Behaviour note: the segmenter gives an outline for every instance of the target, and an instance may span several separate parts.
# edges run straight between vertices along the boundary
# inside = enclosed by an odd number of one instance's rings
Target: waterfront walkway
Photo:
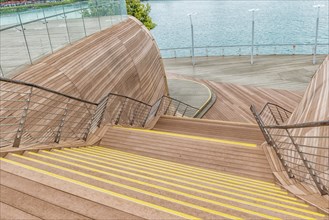
[[[266,55],[262,56],[255,56],[255,61],[253,65],[250,64],[250,56],[236,56],[214,57],[197,57],[195,67],[192,66],[191,62],[191,58],[182,58],[164,59],[165,68],[167,73],[181,74],[186,76],[218,82],[232,83],[236,84],[279,89],[284,89],[294,91],[305,91],[305,90],[313,75],[323,61],[326,55],[321,55],[317,56],[317,65],[312,65],[312,55]]]

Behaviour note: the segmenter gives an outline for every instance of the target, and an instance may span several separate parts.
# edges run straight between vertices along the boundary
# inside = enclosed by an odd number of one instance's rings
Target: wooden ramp
[[[181,164],[125,152],[103,147],[83,147],[79,148],[64,148],[60,150],[43,150],[36,152],[25,152],[21,154],[8,154],[5,158],[1,158],[1,218],[15,218],[19,217],[31,219],[326,219],[327,217],[301,201],[288,194],[273,183]]]

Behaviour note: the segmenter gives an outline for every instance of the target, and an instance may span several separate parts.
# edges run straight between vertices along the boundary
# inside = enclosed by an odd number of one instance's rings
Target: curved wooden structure
[[[87,100],[97,102],[103,97],[110,92],[119,94],[134,98],[150,104],[152,104],[163,95],[167,93],[167,85],[164,68],[160,54],[156,44],[153,38],[149,32],[137,19],[130,17],[130,18],[110,28],[90,36],[70,46],[68,46],[49,56],[41,59],[38,63],[28,68],[14,77],[14,79],[21,80],[41,85],[60,92]]]

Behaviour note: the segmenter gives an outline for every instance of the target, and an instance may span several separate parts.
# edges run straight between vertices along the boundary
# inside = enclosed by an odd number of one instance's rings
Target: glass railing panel
[[[12,16],[17,21],[15,24],[11,23],[14,27],[7,29],[3,29],[0,33],[0,53],[1,75],[7,76],[9,72],[13,71],[19,67],[23,65],[30,64],[30,60],[29,55],[26,44],[24,38],[24,31],[18,21],[18,17],[16,13],[16,18]]]
[[[53,50],[55,51],[70,43],[70,40],[67,27],[66,24],[66,18],[65,18],[63,13],[58,14],[60,15],[54,16],[53,16],[47,19],[47,23],[49,31],[49,34]]]
[[[89,4],[87,8],[83,8],[82,14],[87,36],[91,35],[92,34],[101,30],[101,25],[100,20],[98,15],[98,11],[96,5],[92,4]]]
[[[71,8],[71,12],[66,12],[66,8],[64,8],[66,18],[66,22],[68,31],[70,37],[70,41],[71,43],[81,39],[86,36],[85,25],[84,27],[84,22],[81,16],[81,12],[80,8],[73,10]]]
[[[40,20],[38,20],[34,22],[24,24],[25,33],[32,61],[33,60],[37,59],[44,55],[48,54],[52,52],[52,48],[47,28],[48,25],[44,19]]]

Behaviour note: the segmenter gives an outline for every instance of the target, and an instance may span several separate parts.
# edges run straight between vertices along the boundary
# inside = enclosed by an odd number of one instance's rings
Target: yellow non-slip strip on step
[[[186,177],[193,178],[196,180],[212,184],[214,184],[233,185],[238,188],[249,190],[253,191],[285,198],[288,193],[277,188],[273,189],[265,187],[258,186],[253,184],[244,183],[240,181],[227,179],[223,177],[224,178],[215,178],[208,176],[194,174],[193,172],[186,171],[180,170],[178,171],[153,165],[151,165],[144,161],[140,161],[131,159],[126,156],[122,156],[101,152],[96,151],[98,150],[90,149],[86,150],[82,148],[83,149],[66,149],[64,150],[79,151],[87,151],[88,154],[93,155],[100,156],[105,159],[111,159],[115,163],[125,163],[129,162],[129,166],[139,166],[140,168],[154,171],[158,173],[161,173],[173,175],[178,175],[185,178]]]
[[[84,173],[67,168],[45,162],[31,158],[15,154],[10,154],[13,156],[17,157],[37,163],[41,164],[58,169],[64,171],[75,174],[95,180],[125,189],[135,192],[139,193],[156,198],[166,201],[174,203],[187,207],[191,208],[208,213],[222,217],[230,219],[242,219],[235,216],[218,211],[207,208],[187,202],[186,202],[165,196],[140,189],[126,185],[116,182],[95,176]],[[271,218],[273,217],[267,215],[263,215],[263,217],[267,218],[276,219],[280,219],[278,218]],[[237,211],[242,210],[241,208],[237,207],[236,208]],[[233,206],[231,207],[231,205],[227,205],[228,209],[230,206],[233,210]]]
[[[101,147],[89,147],[89,150],[98,150],[104,152],[110,153],[112,155],[117,155],[117,156],[121,155],[127,158],[135,160],[139,160],[144,162],[148,164],[153,164],[158,167],[170,168],[172,170],[182,170],[203,176],[216,178],[224,179],[237,180],[242,183],[252,184],[255,186],[259,186],[267,188],[276,189],[280,189],[279,187],[275,186],[275,184],[257,180],[253,180],[253,179],[230,175],[219,172],[215,172],[195,167],[188,166],[172,162],[161,160],[143,156],[138,155],[125,152],[107,148]]]
[[[151,208],[164,212],[180,217],[187,219],[201,220],[200,218],[170,209],[157,205],[137,199],[124,195],[108,190],[98,187],[79,181],[59,175],[40,169],[20,163],[10,160],[4,158],[0,158],[0,161],[3,161],[13,165],[21,167],[26,169],[32,171],[39,173],[58,179],[71,183],[76,184],[80,186],[85,187],[89,189],[104,193],[111,196],[126,200],[127,201],[135,203]]]
[[[112,159],[107,156],[101,154],[97,154],[90,152],[77,149],[65,149],[64,148],[65,152],[59,152],[63,153],[71,151],[73,153],[67,153],[72,156],[78,157],[80,156],[76,154],[80,154],[85,155],[90,158],[94,157],[98,162],[106,164],[110,166],[114,166],[119,167],[123,169],[134,170],[130,167],[136,167],[135,172],[142,173],[148,173],[142,170],[145,169],[151,171],[151,175],[161,177],[159,178],[164,178],[168,179],[168,175],[172,176],[177,178],[177,180],[181,179],[182,175],[173,174],[166,172],[160,171],[156,169],[145,168],[145,166],[141,166],[133,164],[129,161],[125,162],[121,161],[118,161],[118,159]],[[282,201],[288,202],[292,204],[297,204],[296,199],[288,196],[282,195],[278,195],[274,193],[263,192],[260,190],[251,189],[247,187],[243,188],[241,187],[237,187],[231,184],[227,184],[221,183],[222,184],[213,183],[209,183],[212,185],[217,187],[224,188],[244,193],[260,196],[265,198],[269,198],[273,200]],[[197,182],[206,186],[205,183],[209,184],[207,181],[197,180],[197,179],[184,176],[183,178],[192,182],[190,184]],[[160,172],[162,174],[156,174]]]
[[[141,178],[163,183],[169,185],[187,190],[204,194],[231,201],[252,206],[276,212],[296,217],[303,219],[304,216],[286,211],[262,205],[255,203],[220,195],[182,185],[176,184],[170,182],[154,179],[140,175],[127,172],[122,172],[122,170],[117,169],[113,169],[110,167],[108,167],[89,162],[84,160],[74,159],[71,157],[60,155],[52,152],[46,151],[42,151],[42,152],[52,156],[47,156],[42,154],[32,153],[28,153],[35,156],[52,160],[66,164],[74,166],[95,172],[111,176],[128,181],[162,190],[202,201],[208,202],[217,205],[221,205],[217,202],[212,200],[206,199],[180,192],[180,191],[170,189],[153,184],[112,173],[106,171],[95,169],[90,167],[60,159],[52,157],[53,156],[60,157],[89,165],[107,170],[112,170],[118,172],[123,173]],[[296,208],[288,205],[284,205],[263,200],[257,200],[255,201],[263,202],[289,209],[309,214],[318,216],[322,217],[325,215],[300,208]],[[251,200],[255,198],[250,197]]]
[[[61,156],[66,155],[72,160],[78,158],[99,163],[106,165],[107,169],[116,169],[112,167],[116,167],[122,172],[127,172],[129,175],[129,172],[124,170],[129,170],[134,173],[140,173],[145,174],[148,176],[158,177],[160,179],[166,179],[172,181],[190,185],[195,187],[199,187],[213,191],[224,193],[235,191],[245,194],[247,194],[268,199],[272,201],[277,201],[295,205],[302,207],[308,207],[308,205],[303,203],[297,202],[295,198],[293,198],[294,200],[290,200],[262,194],[260,193],[251,192],[250,190],[242,190],[236,189],[233,185],[232,187],[228,186],[222,186],[220,187],[231,191],[227,191],[212,187],[204,184],[204,182],[196,183],[192,178],[188,178],[188,180],[184,180],[180,179],[178,175],[175,176],[178,178],[168,176],[163,174],[158,174],[151,172],[143,171],[137,168],[132,168],[128,163],[121,165],[111,163],[107,162],[99,156],[92,156],[87,153],[75,152],[69,153],[71,152],[56,150],[52,150],[56,152],[57,156]],[[141,175],[145,178],[147,176]],[[240,195],[242,194],[236,193]]]
[[[175,190],[164,187],[149,183],[133,179],[119,175],[99,170],[78,164],[76,164],[65,161],[59,159],[55,159],[47,156],[34,153],[30,153],[30,154],[48,159],[57,161],[63,163],[75,166],[92,171],[96,173],[99,173],[125,180],[149,187],[155,188],[164,191],[172,193],[183,196],[189,198],[209,203],[234,210],[234,211],[238,211],[260,217],[267,218],[275,218],[272,216],[253,211],[235,206],[216,201],[204,198],[190,194]],[[253,206],[254,204],[249,202],[245,202],[241,200],[228,198],[230,197],[221,196],[220,198],[223,199],[230,200],[236,202],[238,202]],[[256,207],[263,208],[267,208],[266,206],[256,205]],[[280,212],[280,210],[276,209],[268,208],[271,210]],[[294,216],[297,217],[301,217],[302,219],[302,216]],[[283,213],[286,214],[288,213]]]
[[[250,143],[233,141],[220,139],[203,137],[201,136],[187,135],[170,132],[157,131],[153,130],[144,129],[134,128],[125,128],[117,126],[115,126],[112,128],[119,129],[129,130],[147,133],[150,133],[164,135],[168,136],[185,138],[190,139],[196,140],[207,141],[213,142],[226,144],[233,145],[248,147],[252,147],[254,148],[258,146],[255,144]]]

